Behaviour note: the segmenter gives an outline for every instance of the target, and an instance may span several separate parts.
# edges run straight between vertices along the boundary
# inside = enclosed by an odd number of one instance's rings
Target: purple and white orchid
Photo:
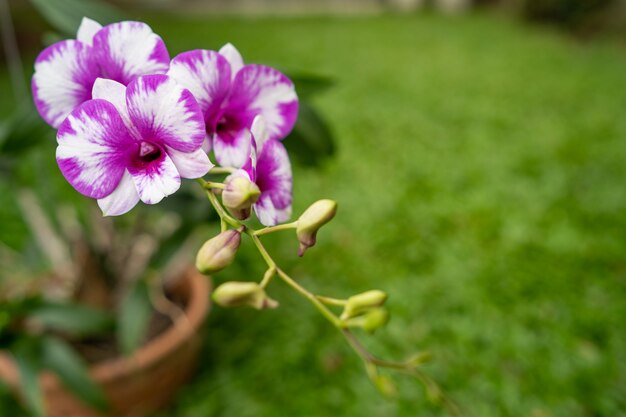
[[[195,50],[182,53],[172,59],[168,74],[192,92],[197,99],[204,114],[207,132],[207,136],[204,147],[207,152],[212,148],[219,165],[240,168],[245,164],[250,152],[251,144],[249,131],[256,116],[261,115],[265,119],[269,140],[280,140],[286,137],[294,126],[298,111],[298,100],[293,83],[283,74],[277,70],[268,66],[252,64],[244,65],[242,57],[234,46],[227,44],[217,52],[208,50]]]
[[[98,23],[88,18],[83,18],[75,40],[64,40],[53,44],[42,51],[35,61],[35,72],[32,79],[32,90],[36,107],[43,119],[53,127],[58,128],[69,113],[82,103],[92,98],[92,86],[97,78],[107,78],[126,85],[138,76],[154,74],[163,74],[168,71],[170,61],[169,54],[164,43],[160,37],[152,32],[151,28],[145,23],[128,21],[111,24],[103,27]]]
[[[278,140],[271,137],[263,116],[256,116],[253,122],[251,130],[251,145],[248,159],[242,168],[236,171],[226,179],[226,184],[233,178],[242,176],[256,184],[261,193],[257,201],[253,204],[253,208],[259,221],[266,226],[272,226],[290,219],[292,208],[292,173],[289,158],[285,146]]]
[[[200,108],[192,94],[166,75],[149,75],[135,78],[127,87],[115,81],[99,78],[95,81],[92,92],[93,99],[87,101],[72,111],[59,128],[57,136],[58,144],[56,158],[62,174],[75,189],[86,196],[97,199],[100,207],[105,215],[118,215],[128,212],[140,200],[147,204],[155,204],[180,188],[181,178],[198,178],[204,176],[213,166],[201,146],[205,136],[205,126]]]

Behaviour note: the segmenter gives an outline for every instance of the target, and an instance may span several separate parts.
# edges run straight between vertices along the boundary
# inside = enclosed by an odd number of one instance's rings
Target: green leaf
[[[90,307],[74,304],[46,303],[34,310],[29,314],[29,318],[33,319],[45,327],[69,333],[73,335],[79,335],[84,336],[99,333],[112,327],[113,321],[113,316],[108,312]]]
[[[87,364],[66,342],[60,339],[50,337],[43,340],[43,362],[45,367],[54,372],[67,388],[79,398],[89,405],[100,411],[105,411],[108,407],[106,399],[102,390],[89,376]]]
[[[301,164],[312,166],[319,165],[324,159],[334,154],[335,148],[334,139],[330,128],[321,116],[311,105],[301,100],[298,119],[293,130],[284,143],[290,154],[294,155]]]
[[[145,338],[152,313],[152,306],[149,297],[147,285],[142,281],[138,281],[122,301],[121,307],[118,314],[117,329],[117,336],[120,349],[126,355],[132,354],[140,345]]]
[[[45,124],[37,112],[30,99],[21,103],[7,120],[4,120],[0,126],[0,155],[15,155],[26,151],[35,146],[45,139],[53,140],[52,136],[53,130]]]
[[[300,99],[307,99],[317,94],[324,92],[335,85],[335,81],[330,77],[322,75],[309,73],[289,73],[288,76],[294,83],[297,93]]]
[[[24,339],[19,341],[12,350],[12,353],[16,363],[20,377],[21,388],[26,405],[35,417],[45,417],[43,394],[38,379],[41,368],[39,358],[39,347],[36,341],[32,339]]]
[[[102,1],[96,0],[30,0],[33,5],[46,20],[50,24],[57,30],[69,35],[75,35],[78,28],[83,17],[88,17],[102,24],[111,23],[125,19],[121,11]]]

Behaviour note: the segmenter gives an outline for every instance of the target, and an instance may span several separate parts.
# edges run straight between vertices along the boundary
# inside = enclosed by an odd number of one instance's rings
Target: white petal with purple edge
[[[257,149],[262,149],[265,143],[268,141],[269,137],[265,120],[264,120],[263,116],[259,115],[254,118],[251,129],[252,136],[255,142]]]
[[[293,83],[284,74],[270,67],[259,65],[245,65],[238,73],[234,80],[228,107],[244,114],[250,119],[259,114],[264,117],[269,134],[270,139],[282,139],[288,135],[295,123],[298,111],[298,100]]]
[[[126,93],[126,101],[130,117],[143,139],[166,145],[183,152],[192,152],[201,147],[206,135],[204,120],[198,104],[192,94],[177,83],[170,77],[163,75],[151,75],[139,77],[129,84]]]
[[[179,189],[181,182],[180,176],[173,162],[167,154],[163,153],[159,160],[151,162],[145,166],[137,166],[129,165],[128,170],[132,176],[141,201],[147,204],[155,204],[159,202],[164,198],[174,193]]]
[[[288,220],[291,215],[292,191],[292,174],[291,167],[287,152],[282,143],[276,140],[271,140],[265,143],[263,148],[258,154],[256,172],[256,183],[261,191],[261,195],[253,207],[261,223],[267,226],[271,226]]]
[[[249,130],[244,128],[238,131],[221,132],[219,135],[215,134],[213,138],[213,150],[218,164],[222,166],[239,168],[245,165],[250,156],[251,148],[251,142],[252,138]]]
[[[124,214],[131,210],[139,201],[139,198],[134,181],[128,170],[125,170],[124,174],[119,184],[112,193],[105,197],[97,200],[97,202],[102,211],[104,216],[116,216]]]
[[[207,174],[210,169],[215,165],[211,163],[208,156],[202,148],[190,153],[185,152],[181,152],[169,147],[166,147],[166,151],[172,160],[182,178],[194,179],[199,178]]]
[[[77,40],[91,46],[93,39],[94,35],[101,29],[102,29],[102,25],[95,21],[84,16],[83,18],[77,32]]]
[[[230,43],[226,43],[218,52],[219,54],[226,58],[230,65],[232,78],[234,78],[237,73],[244,65],[243,59],[241,55],[237,49]]]
[[[182,53],[172,59],[169,70],[167,74],[192,93],[198,102],[207,122],[213,122],[225,98],[229,94],[231,83],[231,70],[228,61],[216,52],[205,50],[195,50]]]
[[[110,194],[118,185],[124,173],[130,154],[136,147],[136,143],[126,128],[121,118],[112,104],[102,100],[90,100],[74,110],[60,126],[57,135],[58,146],[56,153],[56,158],[62,174],[75,189],[86,196],[100,199]]]
[[[256,215],[260,222],[265,226],[273,226],[286,221],[291,217],[291,206],[283,209],[279,209],[275,207],[271,199],[271,198],[266,197],[264,198],[260,198],[253,206]]]
[[[125,21],[108,25],[102,28],[93,38],[94,49],[98,55],[98,62],[102,69],[103,77],[115,80],[126,85],[136,77],[149,74],[163,74],[169,69],[169,54],[162,39],[154,33],[147,24],[140,22]]]
[[[91,89],[94,81],[99,75],[99,70],[90,47],[80,42],[72,40],[68,40],[55,43],[42,51],[35,61],[35,72],[32,79],[32,88],[34,100],[37,109],[44,120],[53,127],[57,128],[70,112],[87,100],[91,99]]]
[[[130,119],[128,112],[126,101],[126,86],[113,80],[98,78],[94,83],[92,91],[92,95],[93,99],[102,99],[109,102],[115,106],[127,127],[137,137],[136,129]]]

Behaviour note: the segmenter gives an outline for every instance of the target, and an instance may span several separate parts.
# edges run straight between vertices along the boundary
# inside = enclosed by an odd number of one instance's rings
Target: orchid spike
[[[241,55],[233,45],[227,44],[218,52],[206,50],[195,50],[182,53],[172,59],[168,74],[190,90],[198,100],[204,114],[207,130],[207,136],[204,147],[207,152],[212,148],[219,165],[241,168],[246,162],[250,152],[251,144],[249,131],[256,116],[261,115],[266,121],[269,139],[282,140],[289,134],[295,123],[298,111],[298,100],[293,83],[283,74],[277,70],[268,66],[252,64],[244,65]]]
[[[53,127],[58,128],[71,111],[84,102],[92,98],[92,86],[97,78],[105,78],[117,81],[126,85],[138,76],[153,74],[163,74],[169,69],[169,54],[163,41],[146,23],[127,21],[115,23],[102,27],[99,23],[84,17],[77,33],[77,39],[57,42],[43,50],[35,60],[35,72],[32,79],[32,90],[36,108],[44,120]]]
[[[97,199],[100,207],[105,215],[119,215],[128,212],[140,200],[147,204],[155,204],[179,189],[181,178],[198,178],[206,174],[213,166],[205,152],[201,148],[205,133],[204,123],[200,109],[192,94],[166,75],[150,75],[138,77],[125,86],[113,80],[97,79],[92,92],[94,98],[74,109],[61,125],[57,135],[58,146],[56,156],[62,174],[75,189],[86,196]]]

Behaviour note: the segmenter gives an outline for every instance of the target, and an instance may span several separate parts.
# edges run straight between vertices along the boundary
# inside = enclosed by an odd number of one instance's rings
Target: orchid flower
[[[256,184],[261,193],[257,201],[253,204],[253,208],[260,222],[266,226],[272,226],[285,221],[291,217],[292,189],[292,174],[291,167],[287,152],[283,144],[278,140],[271,138],[263,116],[256,116],[249,132],[251,143],[249,156],[243,167],[232,174],[226,179],[226,184],[233,178],[241,176]]]
[[[58,128],[70,112],[84,102],[92,98],[92,86],[97,78],[107,78],[126,85],[138,76],[153,74],[164,74],[169,68],[169,54],[162,39],[152,31],[146,23],[130,21],[115,23],[102,27],[99,23],[87,18],[83,18],[75,40],[66,40],[55,43],[43,50],[35,60],[35,71],[32,81],[32,90],[36,107],[43,119],[53,127]]]
[[[206,174],[213,166],[201,146],[205,136],[205,126],[199,106],[192,94],[166,75],[149,75],[135,78],[127,87],[115,81],[99,78],[95,81],[92,92],[93,99],[85,102],[71,112],[59,127],[57,136],[58,146],[56,156],[62,174],[75,189],[86,196],[97,199],[100,207],[105,215],[119,215],[128,212],[140,200],[147,204],[155,204],[180,188],[181,178],[199,178]]]
[[[212,148],[219,165],[240,168],[246,163],[251,146],[249,130],[256,115],[262,115],[266,122],[269,139],[280,140],[286,137],[294,126],[298,111],[298,99],[292,82],[282,73],[271,67],[253,64],[245,65],[239,52],[231,44],[227,44],[218,51],[196,50],[180,53],[171,62],[168,74],[192,92],[198,101],[203,112],[207,130],[207,137],[203,146],[207,152]]]

